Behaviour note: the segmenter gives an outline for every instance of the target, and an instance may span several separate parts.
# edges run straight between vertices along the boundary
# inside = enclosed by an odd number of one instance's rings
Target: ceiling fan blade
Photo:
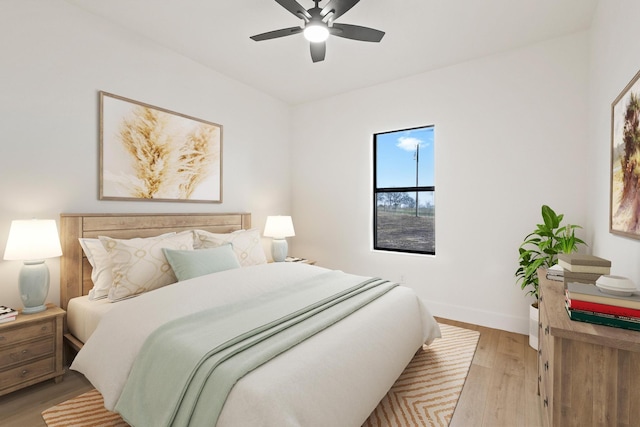
[[[315,62],[323,61],[325,57],[326,49],[326,42],[314,42],[310,43],[310,48],[312,60],[315,64]]]
[[[256,35],[249,37],[255,41],[260,41],[283,37],[300,33],[304,30],[300,27],[291,27],[283,29],[277,30],[272,31]]]
[[[360,41],[375,42],[380,42],[385,34],[385,32],[371,28],[354,25],[334,23],[332,27],[329,28],[331,34],[337,36]]]
[[[332,22],[339,17],[348,11],[361,0],[332,0],[321,10],[321,16],[323,17],[327,16],[331,12],[333,12],[332,16],[330,16],[329,21]]]
[[[294,0],[276,0],[276,2],[293,14],[299,18],[305,20],[307,23],[311,18],[311,16],[304,7]]]

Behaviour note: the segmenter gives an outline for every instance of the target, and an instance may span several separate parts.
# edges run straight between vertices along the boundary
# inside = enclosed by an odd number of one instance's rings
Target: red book
[[[594,312],[626,317],[635,318],[640,320],[640,310],[626,307],[604,304],[587,301],[572,299],[567,294],[567,302],[570,308],[570,309]]]

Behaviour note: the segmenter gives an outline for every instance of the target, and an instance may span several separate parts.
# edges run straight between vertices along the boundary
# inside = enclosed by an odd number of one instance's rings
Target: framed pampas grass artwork
[[[100,91],[100,200],[143,200],[222,203],[222,125],[218,124]]]
[[[640,240],[640,81],[640,72],[638,72],[615,100],[612,104],[611,155],[610,222],[610,232]]]

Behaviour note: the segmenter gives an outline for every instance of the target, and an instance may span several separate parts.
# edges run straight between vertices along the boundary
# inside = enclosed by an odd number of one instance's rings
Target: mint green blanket
[[[215,426],[227,396],[236,382],[249,372],[302,341],[335,323],[384,294],[397,285],[378,279],[367,279],[333,270],[309,280],[268,293],[254,299],[198,312],[163,325],[147,338],[134,364],[129,378],[115,408],[129,424],[137,427],[184,426]]]

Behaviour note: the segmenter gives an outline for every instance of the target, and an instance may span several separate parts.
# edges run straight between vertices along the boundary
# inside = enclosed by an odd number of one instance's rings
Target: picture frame
[[[613,102],[611,108],[611,133],[610,202],[609,229],[610,233],[640,240],[640,80],[640,70],[636,74]]]
[[[99,200],[122,200],[217,203],[222,203],[222,164],[223,126],[218,124],[106,92],[100,90],[100,143]]]

